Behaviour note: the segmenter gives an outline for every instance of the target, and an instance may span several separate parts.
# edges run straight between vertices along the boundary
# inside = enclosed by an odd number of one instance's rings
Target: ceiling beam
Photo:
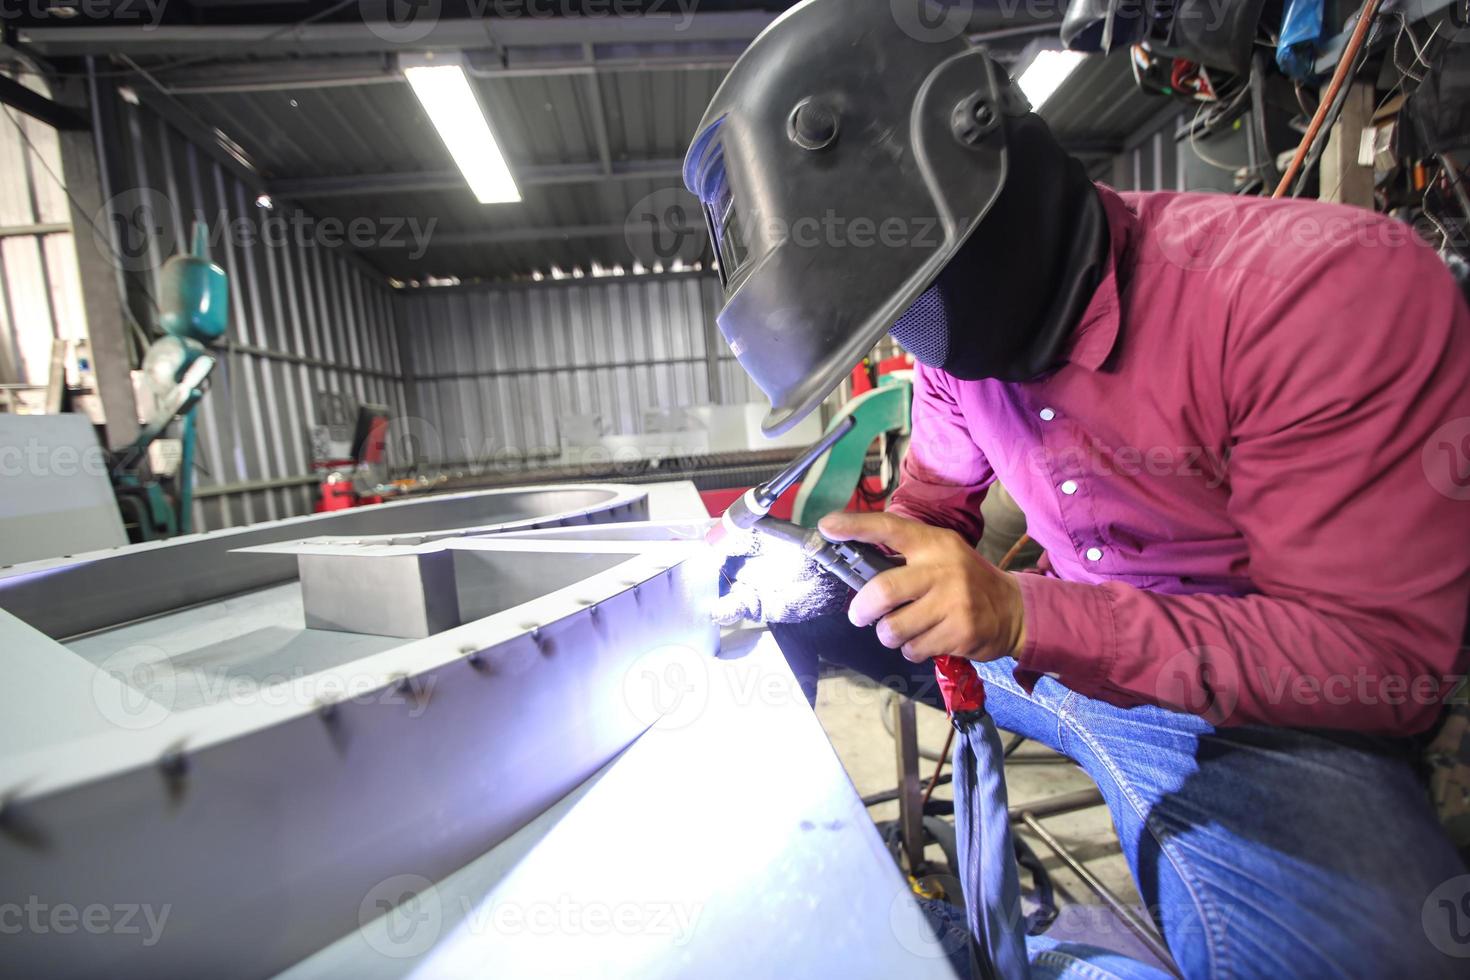
[[[272,195],[297,200],[307,200],[337,197],[463,189],[467,185],[458,169],[416,172],[284,179],[270,182],[268,190]],[[610,172],[605,172],[600,163],[586,163],[512,167],[518,186],[543,186],[643,179],[678,179],[682,174],[682,161],[677,158],[631,161],[610,161]]]
[[[403,83],[403,77],[389,58],[379,55],[340,57],[327,62],[298,60],[231,62],[183,72],[159,71],[167,92],[173,95],[203,95],[278,91],[295,91]],[[739,53],[690,55],[580,59],[515,57],[504,63],[467,52],[467,68],[472,77],[485,79],[563,76],[584,76],[630,72],[729,71]]]
[[[478,245],[504,245],[543,241],[565,241],[594,238],[622,238],[628,231],[626,223],[533,227],[432,233],[427,244],[433,247],[448,247]],[[669,233],[706,235],[704,224],[679,224],[660,229]]]
[[[161,25],[107,26],[75,25],[18,29],[17,42],[46,57],[125,54],[150,57],[183,54],[190,57],[289,54],[316,56],[401,50],[404,43],[393,38],[393,28],[383,24],[320,22],[296,25]],[[595,17],[585,16],[467,18],[437,20],[423,36],[410,42],[413,49],[573,46],[586,43],[612,44],[692,43],[751,40],[779,14],[765,11],[704,12]]]

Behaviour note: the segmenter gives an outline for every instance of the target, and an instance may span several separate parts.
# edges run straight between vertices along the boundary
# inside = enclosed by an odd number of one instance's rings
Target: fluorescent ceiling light
[[[1039,50],[1017,83],[1035,110],[1039,110],[1087,55],[1081,52],[1066,50]]]
[[[520,202],[521,195],[463,68],[458,63],[405,66],[402,71],[479,202],[484,204]]]

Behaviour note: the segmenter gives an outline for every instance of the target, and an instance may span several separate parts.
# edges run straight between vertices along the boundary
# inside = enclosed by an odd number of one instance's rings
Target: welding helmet
[[[999,67],[962,37],[921,37],[895,20],[896,3],[807,0],[778,17],[744,52],[714,95],[684,162],[684,184],[701,202],[725,297],[716,321],[733,354],[773,405],[761,428],[768,436],[785,432],[818,406],[926,289],[979,224],[1001,189],[1006,173],[1006,138],[1002,115],[1023,116],[1030,108]]]

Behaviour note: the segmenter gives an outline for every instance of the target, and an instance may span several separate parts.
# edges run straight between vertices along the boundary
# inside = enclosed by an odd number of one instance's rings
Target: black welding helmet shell
[[[959,37],[943,41],[916,39],[899,28],[887,3],[807,0],[771,24],[741,56],[713,97],[685,159],[684,183],[701,201],[725,293],[717,325],[741,365],[772,402],[762,427],[767,436],[787,431],[820,404],[925,290],[986,215],[1006,177],[1004,114],[1023,115],[1029,106],[989,57]]]

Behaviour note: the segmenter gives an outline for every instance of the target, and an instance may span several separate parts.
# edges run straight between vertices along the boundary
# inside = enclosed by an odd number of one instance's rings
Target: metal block
[[[307,627],[410,638],[424,638],[461,624],[455,577],[454,554],[446,549],[395,549],[395,553],[378,555],[300,555],[298,563]]]

